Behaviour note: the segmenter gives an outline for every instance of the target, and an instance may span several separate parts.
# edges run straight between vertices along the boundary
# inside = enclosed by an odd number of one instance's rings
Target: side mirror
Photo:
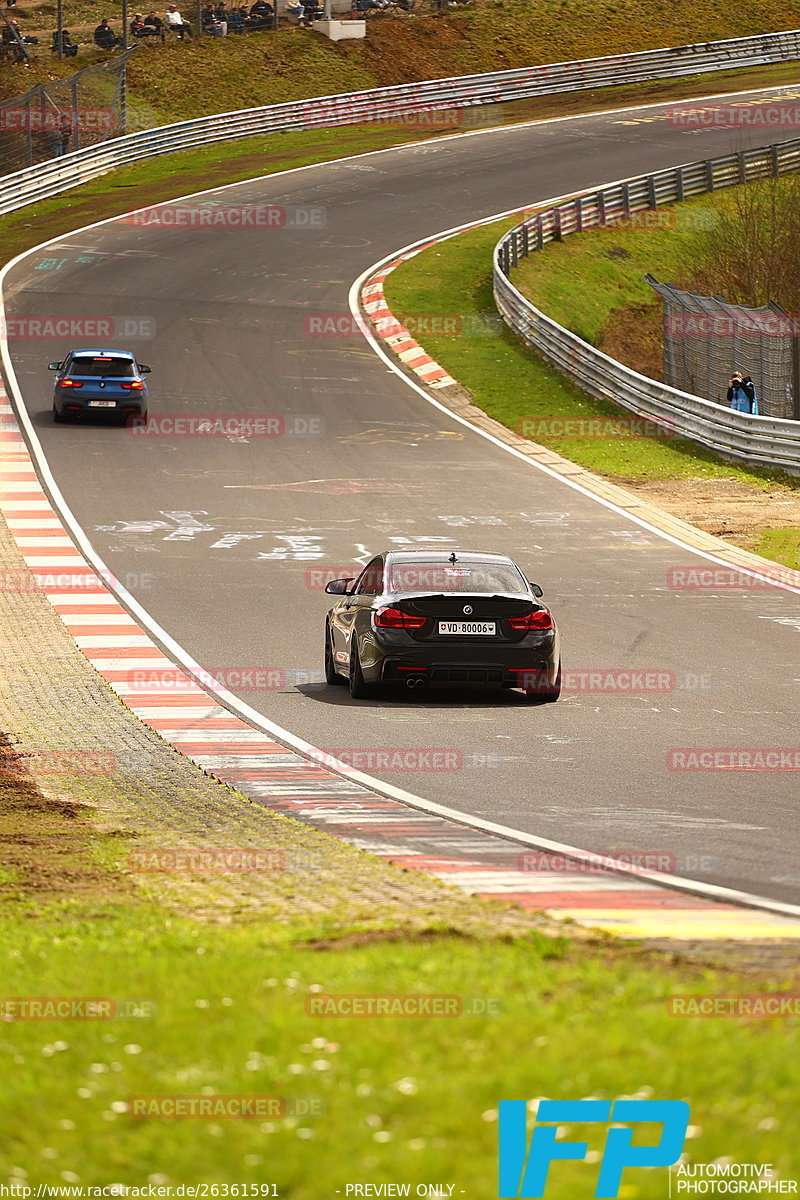
[[[335,579],[330,581],[325,588],[326,593],[334,595],[347,595],[349,586],[353,582],[353,578],[347,578],[345,579]]]
[[[51,362],[48,366],[48,370],[53,371],[58,371],[61,369],[63,364],[60,362]]]
[[[543,597],[543,591],[541,587],[537,584],[531,582],[531,589],[534,595],[537,599]]]
[[[146,374],[151,373],[152,369],[150,366],[142,364],[138,364],[138,369],[141,374]]]

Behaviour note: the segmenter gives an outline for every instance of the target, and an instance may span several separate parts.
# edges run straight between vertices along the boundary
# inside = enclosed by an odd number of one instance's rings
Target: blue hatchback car
[[[148,393],[144,376],[151,372],[151,367],[137,363],[134,354],[128,351],[97,349],[72,350],[63,361],[50,363],[48,368],[56,373],[53,402],[53,418],[57,423],[73,417],[98,413],[122,418],[147,417]]]

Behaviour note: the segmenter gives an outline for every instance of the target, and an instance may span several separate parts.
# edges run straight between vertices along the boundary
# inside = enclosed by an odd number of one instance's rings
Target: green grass
[[[685,1148],[695,1161],[733,1154],[738,1161],[771,1161],[784,1176],[796,1176],[800,1165],[791,1119],[796,1092],[794,1066],[800,1049],[797,1020],[675,1019],[665,1008],[669,994],[772,991],[777,983],[672,965],[629,949],[615,951],[533,935],[511,941],[479,942],[447,935],[321,950],[280,942],[269,924],[199,926],[148,907],[5,910],[0,968],[5,997],[102,997],[139,1002],[138,1011],[152,1014],[105,1021],[13,1021],[0,1027],[0,1065],[3,1074],[1,1179],[22,1168],[33,1183],[184,1182],[277,1183],[281,1195],[317,1200],[355,1181],[451,1181],[468,1196],[495,1195],[497,1101],[506,1098],[638,1095],[690,1099],[696,1136]],[[202,1094],[319,1097],[325,1115],[268,1121],[132,1119],[122,1106],[134,1095]],[[421,993],[496,997],[500,1015],[445,1018],[323,1018],[307,1014],[305,1001],[322,994]],[[555,1168],[547,1195],[556,1200],[580,1200],[593,1194],[595,1167],[573,1165]],[[661,1200],[667,1188],[664,1172],[636,1171],[626,1177],[625,1197]],[[602,1129],[585,1129],[592,1148],[599,1148]]]
[[[764,532],[756,549],[757,553],[796,570],[800,570],[800,528],[786,528],[782,529],[772,529]]]
[[[423,336],[424,348],[472,394],[476,404],[494,418],[589,469],[619,480],[682,478],[730,478],[762,490],[775,486],[776,480],[796,490],[800,482],[775,472],[735,467],[683,439],[624,436],[624,432],[608,437],[564,437],[547,430],[548,423],[602,420],[624,425],[625,412],[610,403],[586,396],[494,320],[480,336]],[[400,319],[405,314],[460,314],[469,318],[495,314],[491,284],[492,248],[504,230],[517,223],[519,216],[462,234],[401,264],[387,279],[386,292],[390,308]],[[592,287],[581,285],[580,296],[591,296]],[[547,258],[551,247],[538,257]]]
[[[706,215],[711,220],[719,197],[711,196],[690,200],[681,205],[641,215],[643,224],[632,227],[608,227],[565,238],[563,242],[549,244],[543,253],[533,253],[512,272],[513,283],[538,307],[593,345],[601,345],[612,315],[620,308],[634,310],[641,316],[641,306],[650,306],[657,317],[656,325],[660,333],[661,299],[643,279],[650,272],[660,281],[677,281],[696,270],[693,254],[695,225]],[[576,278],[582,279],[580,289],[575,286]]]

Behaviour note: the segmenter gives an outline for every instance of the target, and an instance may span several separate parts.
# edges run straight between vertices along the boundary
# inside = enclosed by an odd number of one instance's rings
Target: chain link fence
[[[126,101],[126,64],[138,46],[117,57],[88,66],[71,76],[38,85],[23,95],[0,103],[0,176],[56,158],[71,151],[90,147],[128,132],[129,118]]]
[[[708,297],[680,289],[669,283],[660,283],[650,274],[644,279],[663,299],[663,381],[671,387],[723,404],[727,403],[726,394],[731,373],[737,370],[752,377],[756,386],[760,413],[766,416],[790,419],[794,416],[797,393],[797,323],[773,302],[757,309],[731,304],[716,296]]]

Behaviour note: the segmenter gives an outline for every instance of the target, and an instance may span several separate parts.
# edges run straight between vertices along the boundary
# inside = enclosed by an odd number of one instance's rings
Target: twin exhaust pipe
[[[413,689],[426,686],[427,680],[423,677],[411,677],[406,680],[406,688]]]

